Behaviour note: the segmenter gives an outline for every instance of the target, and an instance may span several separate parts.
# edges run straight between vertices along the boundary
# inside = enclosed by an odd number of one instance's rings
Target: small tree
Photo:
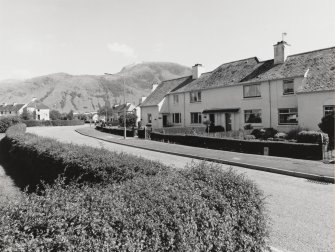
[[[328,115],[323,117],[318,125],[322,132],[327,133],[329,137],[329,142],[330,148],[334,148],[334,128],[335,118],[334,113]]]
[[[26,120],[31,120],[33,118],[31,113],[26,109],[28,108],[24,108],[22,114],[20,116],[21,119]]]
[[[131,113],[127,114],[126,115],[126,126],[129,127],[135,127],[136,125],[137,116],[135,114]],[[124,115],[121,115],[119,118],[119,120],[120,126],[124,127]]]
[[[61,113],[57,110],[51,110],[49,114],[51,120],[57,120],[61,119]]]
[[[72,110],[66,115],[66,119],[69,120],[73,120],[74,119],[73,110]]]

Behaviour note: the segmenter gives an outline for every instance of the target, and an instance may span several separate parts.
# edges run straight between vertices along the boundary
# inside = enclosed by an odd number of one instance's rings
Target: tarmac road
[[[311,182],[305,179],[270,173],[234,166],[233,168],[238,172],[245,173],[247,177],[255,181],[268,197],[267,199],[269,214],[272,220],[272,228],[270,238],[270,244],[274,251],[301,251],[305,252],[312,251],[334,251],[335,217],[335,185],[315,182]],[[122,151],[154,160],[158,160],[166,164],[181,168],[192,161],[192,159],[178,156],[124,146],[99,140],[81,135],[73,130],[79,126],[72,127],[38,127],[28,128],[28,132],[35,133],[42,136],[52,137],[63,142],[71,142],[77,144],[83,144],[95,147],[102,147],[112,151]],[[228,165],[222,165],[222,169],[229,169]]]

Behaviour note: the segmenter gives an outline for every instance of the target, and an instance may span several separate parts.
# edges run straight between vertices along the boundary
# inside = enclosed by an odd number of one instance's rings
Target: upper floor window
[[[243,86],[243,94],[244,98],[259,97],[261,97],[260,84],[256,84],[252,85],[247,85]]]
[[[279,124],[298,124],[298,109],[296,108],[289,108],[285,109],[280,109],[278,110],[279,120]]]
[[[181,122],[181,113],[173,113],[173,123],[176,124],[180,124]]]
[[[283,83],[283,95],[294,94],[294,80],[292,79],[288,80],[284,80]]]
[[[201,113],[197,112],[193,113],[191,113],[191,124],[200,124],[201,122]]]
[[[177,95],[173,95],[173,103],[175,104],[179,103],[179,96]]]
[[[245,123],[262,123],[261,110],[262,109],[255,109],[251,110],[245,110],[244,113],[245,119]]]
[[[201,92],[199,91],[197,92],[190,92],[190,102],[201,102]]]
[[[147,115],[147,119],[148,123],[152,123],[152,117],[151,113],[148,113]]]
[[[334,114],[335,109],[335,105],[326,105],[328,106],[324,106],[324,116],[325,116],[329,115]]]

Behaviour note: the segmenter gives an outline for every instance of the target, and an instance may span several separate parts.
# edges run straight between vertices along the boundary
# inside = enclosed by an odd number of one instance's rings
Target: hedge
[[[21,122],[21,119],[17,116],[1,116],[0,119],[0,133],[5,133],[8,128],[13,125]]]
[[[103,132],[112,134],[117,135],[124,136],[124,129],[122,128],[110,128],[102,127],[97,125],[96,128],[98,130]],[[132,130],[126,129],[126,137],[134,137],[134,132],[136,131]]]
[[[80,120],[49,120],[45,121],[41,120],[23,120],[21,121],[27,125],[27,127],[44,126],[69,126],[84,125],[85,123],[84,121]]]
[[[151,132],[151,140],[161,141],[165,141],[191,146],[213,149],[247,153],[264,155],[264,147],[269,147],[269,155],[274,156],[287,157],[300,159],[321,160],[323,157],[322,149],[322,145],[318,144],[301,143],[281,142],[250,140],[226,139],[214,138],[198,136],[188,135],[168,135],[155,132]]]
[[[0,250],[7,251],[140,251],[265,251],[268,234],[268,221],[264,204],[264,195],[256,186],[242,175],[238,175],[232,171],[223,171],[219,168],[207,166],[203,163],[188,168],[184,171],[178,172],[172,171],[168,173],[149,177],[134,178],[123,183],[103,186],[99,185],[75,184],[65,185],[61,179],[52,187],[47,186],[42,196],[35,194],[26,194],[24,200],[4,205],[0,210],[0,217],[2,221],[0,228]]]
[[[40,180],[44,180],[49,183],[55,180],[62,173],[69,178],[80,178],[81,181],[112,183],[116,181],[123,181],[132,178],[141,174],[148,175],[154,175],[159,172],[167,170],[169,168],[161,163],[121,153],[112,153],[104,149],[92,148],[92,147],[61,143],[53,139],[41,137],[33,134],[17,134],[11,131],[7,131],[7,135],[0,141],[1,157],[7,160],[15,170],[11,171],[13,175],[24,179],[21,186],[29,185],[33,188],[40,183]]]
[[[143,129],[138,129],[137,133],[138,131],[138,138],[144,139],[145,137],[145,131],[147,130]]]

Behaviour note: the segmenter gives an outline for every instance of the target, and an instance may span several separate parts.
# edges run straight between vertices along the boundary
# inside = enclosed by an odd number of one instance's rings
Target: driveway
[[[310,181],[305,179],[254,170],[241,167],[233,166],[236,171],[244,174],[251,179],[255,181],[267,196],[267,204],[270,216],[272,220],[271,240],[270,245],[280,251],[302,251],[306,252],[311,251],[334,251],[334,224],[335,220],[334,215],[335,209],[334,184],[328,184]],[[79,134],[74,131],[78,126],[72,127],[40,127],[28,128],[28,132],[35,133],[42,136],[51,137],[63,142],[71,142],[77,144],[83,144],[95,147],[101,147],[113,151],[121,151],[144,157],[153,160],[158,160],[166,164],[181,168],[194,160],[184,157],[167,154],[120,145],[84,136]],[[223,169],[229,169],[229,165],[221,165]]]

